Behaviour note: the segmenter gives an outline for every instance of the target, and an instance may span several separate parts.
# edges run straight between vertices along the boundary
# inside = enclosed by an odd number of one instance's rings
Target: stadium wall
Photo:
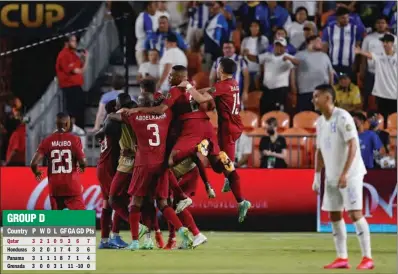
[[[313,178],[313,170],[307,169],[276,169],[272,170],[258,169],[239,169],[244,196],[251,201],[253,206],[246,221],[242,224],[237,223],[237,206],[231,193],[220,193],[224,181],[223,176],[208,169],[210,181],[217,194],[216,199],[209,200],[202,184],[199,182],[193,205],[190,209],[195,217],[200,228],[212,230],[257,231],[316,231],[328,231],[327,214],[320,214],[317,197],[311,189]],[[1,185],[1,206],[0,210],[9,209],[21,210],[26,209],[50,209],[50,204],[48,196],[47,177],[38,184],[29,168],[21,167],[2,167],[0,171]],[[364,211],[373,229],[378,226],[390,227],[390,230],[383,230],[383,232],[392,232],[393,225],[397,223],[397,193],[396,182],[397,174],[396,170],[370,170],[364,180]],[[95,168],[88,168],[81,177],[84,188],[84,198],[88,209],[96,210],[98,219],[100,217],[102,201],[101,191],[97,180]]]

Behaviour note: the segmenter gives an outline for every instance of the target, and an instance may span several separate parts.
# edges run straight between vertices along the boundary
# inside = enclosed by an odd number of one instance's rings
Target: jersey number
[[[149,145],[155,147],[160,145],[160,142],[159,129],[157,124],[148,124],[147,126],[147,130],[152,132],[154,138],[149,139]]]
[[[239,114],[240,104],[240,100],[239,93],[235,93],[233,96],[234,98],[234,102],[232,110],[232,114],[234,115],[238,115]]]
[[[72,155],[71,150],[67,149],[63,150],[52,150],[51,153],[52,170],[51,174],[67,174],[72,172]]]

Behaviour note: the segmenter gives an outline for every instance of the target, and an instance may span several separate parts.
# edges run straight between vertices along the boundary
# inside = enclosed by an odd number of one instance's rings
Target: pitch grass
[[[356,236],[351,233],[348,238],[348,244],[349,256],[352,269],[348,270],[322,270],[323,265],[330,262],[335,258],[335,253],[331,234],[305,233],[259,233],[203,232],[208,238],[208,243],[193,250],[178,250],[166,251],[157,249],[146,251],[110,250],[97,250],[97,271],[71,271],[67,273],[110,273],[169,274],[194,274],[199,273],[218,274],[241,273],[245,274],[272,273],[363,273],[355,268],[362,258]],[[373,256],[376,264],[376,269],[365,273],[382,273],[388,274],[397,273],[397,236],[393,234],[372,234],[372,241]],[[125,240],[129,240],[129,232],[122,232],[122,236]],[[5,273],[25,273],[29,271],[1,271]],[[41,273],[64,273],[60,271],[44,271]],[[97,234],[97,240],[101,236]]]

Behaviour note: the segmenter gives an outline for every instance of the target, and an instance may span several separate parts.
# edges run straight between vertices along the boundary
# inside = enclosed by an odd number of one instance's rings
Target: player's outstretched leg
[[[368,223],[363,215],[361,210],[352,210],[354,211],[349,211],[349,215],[356,228],[356,232],[362,253],[362,260],[356,268],[360,270],[367,269],[371,269],[375,268],[371,253],[371,247],[370,232]]]
[[[112,222],[112,235],[109,241],[112,244],[120,248],[123,248],[127,247],[128,244],[122,240],[121,236],[119,235],[120,229],[120,224],[122,219],[119,215],[119,214],[115,212]]]
[[[334,211],[336,212],[329,212],[330,218],[332,225],[333,238],[337,255],[337,258],[333,262],[329,264],[324,266],[325,269],[340,269],[342,268],[347,269],[351,267],[348,262],[347,245],[346,241],[347,239],[347,233],[345,224],[344,220],[342,216],[342,212]]]
[[[181,189],[176,178],[172,172],[169,172],[169,184],[172,191],[175,199],[179,200],[176,207],[176,212],[177,214],[184,210],[185,208],[189,207],[192,203],[192,199],[187,196]]]
[[[195,248],[202,244],[206,243],[207,241],[207,237],[200,232],[193,218],[193,217],[188,209],[185,209],[185,210],[179,213],[178,216],[183,224],[183,225],[187,227],[193,235],[194,236],[193,243],[192,247]],[[183,245],[181,245],[180,249],[186,249],[190,247]]]
[[[168,250],[175,249],[177,245],[176,238],[175,227],[169,221],[168,224],[168,230],[169,234],[167,243],[163,248],[163,249]]]
[[[132,242],[130,244],[127,248],[127,249],[132,250],[137,250],[140,248],[139,241],[139,223],[141,216],[141,208],[143,201],[143,197],[132,196],[131,202],[129,206],[129,221],[131,234],[132,238]]]
[[[103,205],[102,212],[100,221],[101,229],[101,239],[100,243],[98,247],[100,249],[116,249],[119,247],[109,242],[109,236],[111,228],[112,218],[112,210],[109,206],[106,200],[103,201]]]

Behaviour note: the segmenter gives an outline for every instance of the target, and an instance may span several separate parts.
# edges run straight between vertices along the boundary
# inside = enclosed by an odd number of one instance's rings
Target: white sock
[[[151,233],[147,233],[145,234],[146,238],[147,239],[151,239]]]
[[[346,259],[348,258],[347,249],[347,242],[346,244],[347,237],[347,233],[345,223],[343,219],[342,220],[335,222],[330,222],[332,223],[332,227],[334,242],[338,258]]]
[[[371,244],[369,226],[365,218],[366,217],[363,217],[356,222],[354,224],[356,228],[356,232],[359,242],[362,252],[363,257],[366,257],[371,258]]]
[[[118,235],[119,237],[119,233],[112,233],[113,238],[117,237]]]
[[[102,238],[101,241],[103,243],[105,243],[109,241],[109,238]]]

